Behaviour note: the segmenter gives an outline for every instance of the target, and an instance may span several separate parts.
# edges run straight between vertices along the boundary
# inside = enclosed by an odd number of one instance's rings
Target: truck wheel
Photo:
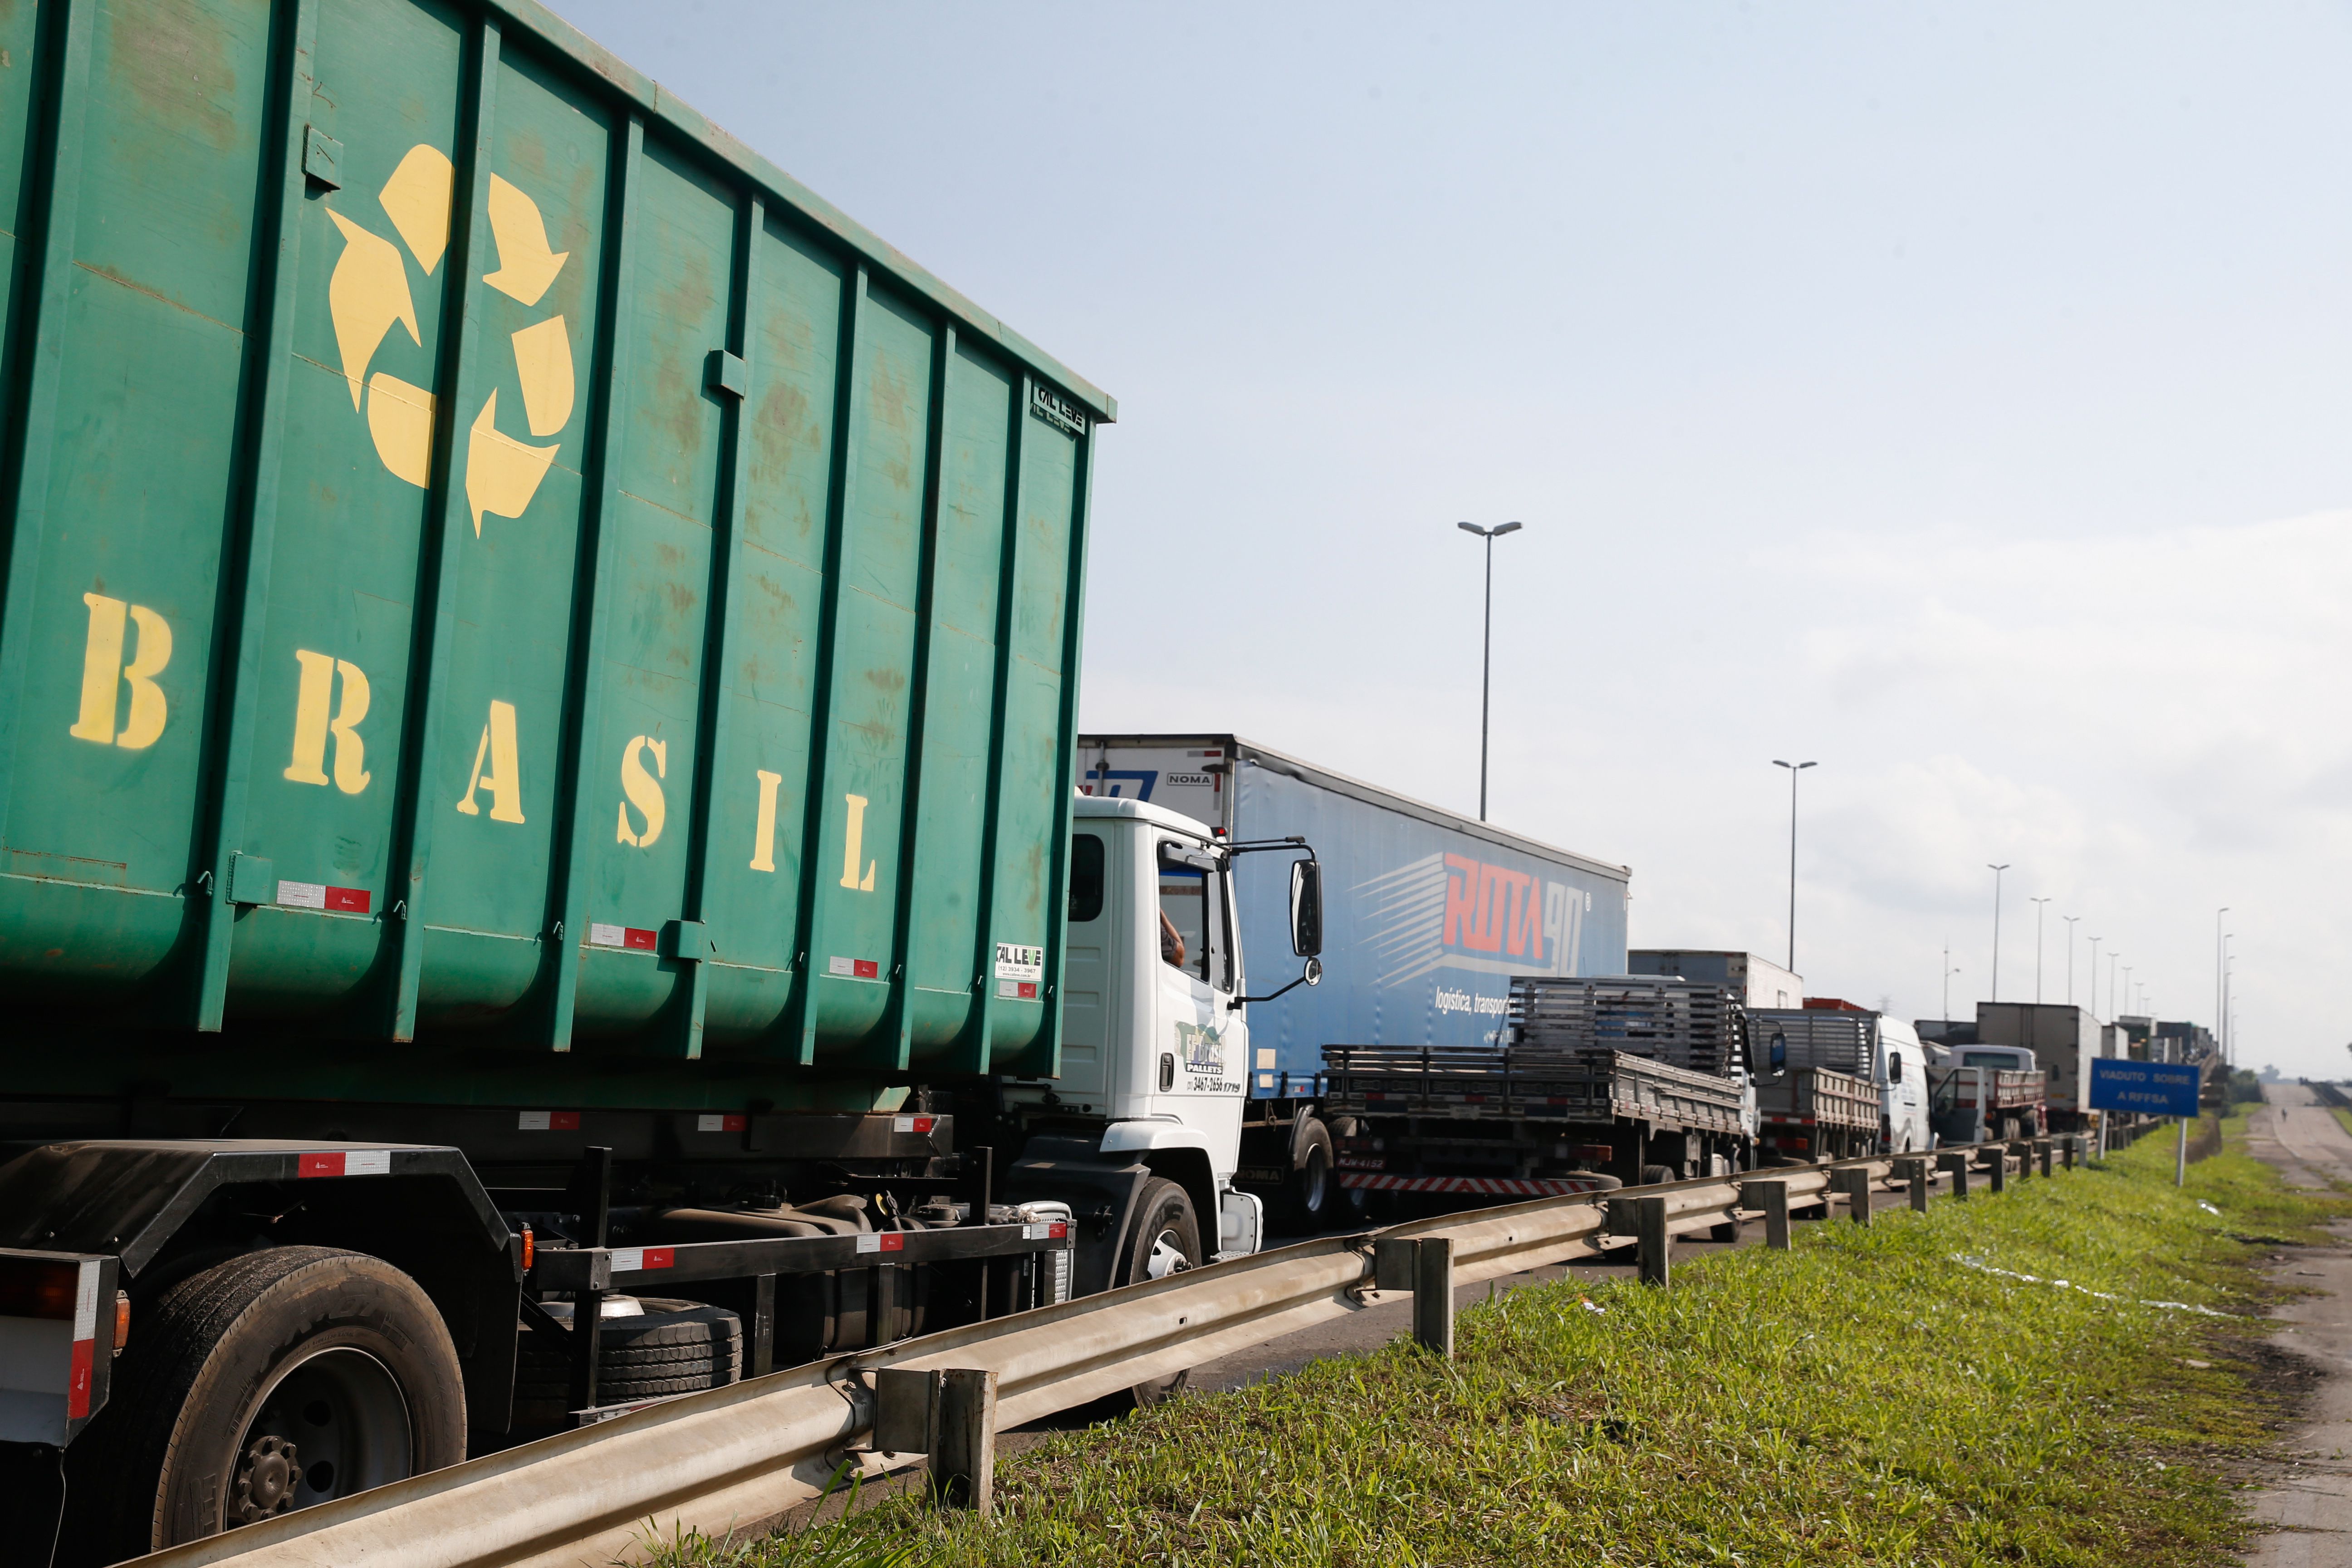
[[[1130,1241],[1120,1283],[1133,1284],[1202,1267],[1202,1256],[1197,1219],[1191,1199],[1180,1184],[1155,1177],[1145,1184],[1137,1204],[1139,1220]],[[1181,1371],[1167,1377],[1134,1384],[1130,1392],[1138,1407],[1149,1407],[1171,1398],[1186,1385],[1190,1371]]]
[[[599,1337],[597,1400],[600,1405],[622,1405],[697,1392],[740,1380],[743,1348],[740,1318],[727,1309],[685,1300],[638,1298],[643,1315],[604,1318]],[[526,1329],[519,1343],[513,1419],[518,1426],[547,1426],[564,1423],[570,1413],[571,1365],[562,1344]]]
[[[1660,1163],[1643,1164],[1640,1169],[1638,1184],[1646,1186],[1675,1182],[1681,1179],[1673,1167]]]
[[[1344,1194],[1338,1182],[1334,1167],[1334,1143],[1327,1126],[1318,1119],[1309,1117],[1305,1124],[1299,1156],[1286,1188],[1289,1220],[1299,1229],[1317,1230],[1334,1223],[1342,1205]]]
[[[453,1464],[465,1457],[467,1428],[462,1372],[449,1334],[433,1303],[409,1276],[375,1257],[317,1247],[284,1247],[240,1256],[172,1285],[148,1310],[118,1367],[115,1393],[86,1440],[69,1451],[68,1542],[76,1561],[109,1563]]]

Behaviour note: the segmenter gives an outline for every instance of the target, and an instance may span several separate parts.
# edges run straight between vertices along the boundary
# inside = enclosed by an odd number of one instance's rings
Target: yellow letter
[[[665,796],[654,775],[648,774],[639,758],[642,752],[650,752],[654,757],[656,773],[666,778],[666,742],[641,735],[634,738],[625,747],[620,771],[621,784],[628,802],[619,806],[616,841],[650,848],[663,831],[666,813]],[[633,803],[646,820],[641,832],[631,832],[628,807]]]
[[[494,700],[490,704],[488,719],[478,743],[468,787],[456,808],[464,815],[478,815],[475,795],[478,788],[488,787],[492,793],[491,820],[520,824],[525,821],[520,804],[520,773],[513,705]],[[494,773],[483,773],[484,757],[488,757]]]
[[[283,774],[287,781],[323,786],[329,782],[323,767],[334,661],[329,655],[299,649],[294,653],[300,668],[298,689],[291,761]]]
[[[845,868],[840,886],[855,890],[872,891],[875,886],[876,863],[868,862],[861,882],[857,870],[862,845],[863,816],[868,803],[867,797],[845,794],[848,810],[846,822]]]
[[[355,728],[365,717],[370,707],[371,690],[366,676],[357,666],[339,659],[334,664],[341,678],[341,696],[336,717],[329,728],[335,740],[334,781],[339,790],[347,795],[362,794],[372,777],[364,769],[364,743]]]
[[[760,769],[756,773],[759,784],[754,853],[749,864],[749,868],[765,872],[773,872],[772,852],[777,796],[782,779],[780,774]]]
[[[173,645],[168,624],[152,609],[132,604],[129,608],[130,618],[138,630],[138,655],[121,673],[131,690],[129,715],[114,743],[127,749],[143,749],[160,737],[166,725],[167,707],[165,697],[153,679],[168,664]]]
[[[115,721],[127,606],[123,601],[87,592],[82,596],[89,611],[79,721],[68,731],[74,737],[100,743],[111,743],[115,737]]]

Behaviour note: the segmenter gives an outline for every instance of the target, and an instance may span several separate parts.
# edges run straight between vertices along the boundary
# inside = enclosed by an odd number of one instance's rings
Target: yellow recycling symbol
[[[380,370],[370,377],[367,365],[395,322],[421,347],[420,331],[401,249],[331,208],[328,212],[347,242],[329,280],[329,303],[342,368],[356,412],[363,407],[377,455],[394,476],[422,488],[429,482],[435,395]],[[478,538],[484,514],[520,518],[562,446],[530,446],[497,429],[498,391],[494,387],[469,427],[465,489]],[[527,307],[535,306],[560,273],[570,253],[551,251],[540,209],[525,192],[493,173],[486,204],[500,266],[481,279]],[[380,193],[380,205],[428,279],[446,248],[454,179],[452,162],[437,149],[420,142],[404,156]],[[557,313],[510,334],[529,432],[541,438],[562,431],[574,407],[576,379],[564,319]]]

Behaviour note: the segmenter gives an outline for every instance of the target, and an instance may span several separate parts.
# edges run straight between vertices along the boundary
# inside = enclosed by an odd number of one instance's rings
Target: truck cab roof
[[[1135,798],[1092,795],[1079,792],[1074,801],[1076,817],[1128,817],[1140,820],[1155,826],[1192,835],[1204,841],[1214,841],[1215,836],[1208,826],[1184,815]]]

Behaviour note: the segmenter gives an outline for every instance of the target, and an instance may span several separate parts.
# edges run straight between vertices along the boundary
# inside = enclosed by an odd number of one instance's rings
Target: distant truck
[[[2020,1047],[1972,1045],[1954,1048],[1946,1066],[1932,1073],[1931,1120],[1939,1140],[1947,1143],[1972,1143],[1995,1139],[2042,1136],[2050,1130],[2046,1106],[2046,1079],[2031,1051]]]
[[[2114,1028],[2104,1025],[2086,1009],[2070,1005],[1982,1002],[1977,1005],[1976,1038],[1978,1047],[2007,1047],[2025,1050],[2045,1075],[2045,1103],[2049,1126],[2058,1131],[2080,1131],[2092,1125],[2086,1098],[2091,1061],[2113,1050]]]
[[[1621,865],[1562,850],[1323,768],[1228,733],[1086,734],[1079,740],[1078,784],[1087,794],[1161,805],[1205,824],[1228,843],[1306,837],[1320,861],[1326,903],[1322,956],[1331,983],[1252,1004],[1238,1186],[1266,1200],[1273,1217],[1295,1232],[1353,1221],[1365,1191],[1336,1157],[1356,1112],[1327,1101],[1326,1047],[1349,1046],[1360,1071],[1380,1052],[1491,1051],[1502,1043],[1513,975],[1624,974],[1629,870]],[[1235,863],[1237,910],[1245,924],[1280,931],[1288,920],[1289,874],[1277,857],[1253,856]],[[1468,1201],[1519,1195],[1509,1161],[1490,1176],[1474,1161],[1442,1190]]]
[[[1675,977],[1727,987],[1747,1009],[1784,1009],[1802,1006],[1805,994],[1803,978],[1790,970],[1753,953],[1725,950],[1639,949],[1628,952],[1628,973]]]
[[[1868,1085],[1874,1106],[1871,1120],[1873,1150],[1896,1153],[1931,1149],[1936,1141],[1928,1112],[1927,1052],[1909,1023],[1836,998],[1816,997],[1797,1008],[1750,1009],[1749,1027],[1758,1061],[1769,1063],[1774,1041],[1780,1043],[1789,1070],[1823,1068],[1855,1078]],[[1782,1130],[1777,1133],[1769,1121],[1760,1130],[1777,1152],[1785,1155],[1808,1152],[1795,1142],[1800,1137],[1818,1142],[1815,1135]],[[1775,1112],[1769,1075],[1759,1077],[1759,1115]]]
[[[1464,1194],[1535,1196],[1742,1171],[1756,1165],[1757,1089],[1750,1078],[1743,1010],[1725,988],[1652,976],[1570,978],[1530,975],[1514,980],[1506,1038],[1495,1047],[1420,1048],[1353,1046],[1327,1047],[1327,1102],[1352,1129],[1339,1143],[1343,1179],[1352,1189],[1399,1200]]]

